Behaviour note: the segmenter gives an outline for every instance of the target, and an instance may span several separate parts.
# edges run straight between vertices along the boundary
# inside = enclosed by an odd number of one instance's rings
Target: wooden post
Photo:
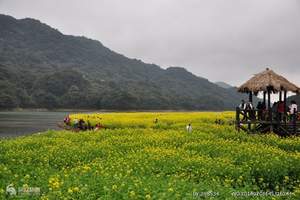
[[[271,101],[271,92],[269,88],[268,91],[268,109],[269,115],[270,129],[271,133],[273,130],[273,118],[272,114]]]
[[[248,131],[251,131],[251,125],[253,117],[253,110],[252,109],[248,111],[249,117],[250,122],[249,120],[248,122]],[[252,105],[253,99],[253,94],[251,90],[249,93],[249,101]]]
[[[253,100],[253,95],[251,91],[249,93],[249,102],[251,102],[252,104]]]
[[[293,131],[295,136],[297,133],[297,128],[296,124],[297,118],[297,112],[295,108],[294,110],[293,123]]]
[[[263,95],[263,102],[265,106],[266,104],[266,92],[264,90]]]
[[[238,107],[236,107],[236,129],[239,133],[240,131],[240,108]]]
[[[279,94],[279,101],[282,101],[282,91],[280,91]]]
[[[268,92],[268,98],[267,107],[269,111],[271,108],[271,101],[270,97],[271,95],[269,89]]]
[[[284,119],[284,123],[286,127],[287,119],[287,101],[286,103],[287,97],[287,91],[284,91],[284,117],[283,115]]]

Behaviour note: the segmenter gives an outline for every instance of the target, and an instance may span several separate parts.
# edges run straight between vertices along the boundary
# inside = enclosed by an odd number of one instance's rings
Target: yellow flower
[[[131,196],[129,197],[134,197],[135,196],[135,192],[134,191],[130,191],[129,195]]]
[[[83,171],[83,172],[87,172],[91,170],[91,169],[92,168],[87,165],[86,165],[82,167]]]
[[[289,176],[285,176],[284,179],[285,184],[286,183],[289,182]]]
[[[79,187],[74,187],[73,190],[73,192],[79,192],[80,191]]]
[[[52,177],[54,178],[50,178],[48,183],[50,184],[48,184],[50,189],[55,189],[53,190],[58,189],[59,189],[62,184],[62,181],[61,183],[57,177]]]
[[[113,185],[112,188],[113,190],[117,190],[117,185]]]
[[[43,196],[42,195],[41,200],[48,200],[50,199],[46,196]]]
[[[174,192],[174,189],[173,188],[169,188],[168,191],[170,192]]]
[[[148,194],[144,197],[147,199],[151,199],[151,195],[149,194]]]

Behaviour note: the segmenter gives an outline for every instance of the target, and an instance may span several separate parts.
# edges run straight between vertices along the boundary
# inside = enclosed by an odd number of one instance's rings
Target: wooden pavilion
[[[298,111],[294,110],[297,117],[294,117],[291,119],[288,113],[289,109],[287,103],[287,92],[292,92],[298,94],[300,93],[300,88],[294,84],[290,82],[284,77],[277,74],[273,71],[268,68],[266,70],[253,76],[252,78],[238,88],[238,91],[242,93],[249,93],[249,101],[252,105],[253,99],[253,95],[257,95],[261,92],[263,95],[262,105],[264,105],[264,109],[256,109],[254,105],[251,110],[238,107],[236,109],[236,126],[237,130],[241,129],[250,133],[260,132],[263,133],[269,132],[273,132],[279,135],[285,136],[290,135],[296,135],[300,134],[300,122],[298,116]],[[278,117],[277,109],[272,108],[271,99],[271,94],[279,94],[279,101],[284,104],[284,112],[282,116]]]

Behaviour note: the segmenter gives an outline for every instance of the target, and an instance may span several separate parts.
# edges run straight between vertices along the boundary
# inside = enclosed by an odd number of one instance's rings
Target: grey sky
[[[156,0],[0,0],[0,13],[11,15],[17,18],[29,17],[38,19],[44,22],[66,34],[83,35],[98,40],[111,49],[132,58],[137,58],[149,63],[155,63],[165,68],[169,66],[181,66],[198,75],[207,78],[212,81],[224,81],[234,85],[238,85],[245,81],[253,74],[261,71],[268,66],[277,72],[286,76],[300,86],[300,1],[296,0]]]

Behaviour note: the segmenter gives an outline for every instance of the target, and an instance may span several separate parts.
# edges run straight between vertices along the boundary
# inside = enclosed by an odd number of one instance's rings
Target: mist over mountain
[[[27,108],[80,108],[103,109],[163,109],[210,110],[225,110],[232,109],[246,96],[237,93],[235,89],[223,87],[191,73],[181,67],[171,67],[164,69],[157,65],[144,63],[140,60],[128,58],[111,50],[98,41],[82,37],[65,35],[53,28],[34,19],[22,19],[18,20],[10,16],[0,14],[0,108],[5,109],[18,107]]]
[[[216,82],[214,83],[220,87],[227,89],[232,88],[234,88],[234,86],[230,85],[227,83],[220,81],[221,82]]]

